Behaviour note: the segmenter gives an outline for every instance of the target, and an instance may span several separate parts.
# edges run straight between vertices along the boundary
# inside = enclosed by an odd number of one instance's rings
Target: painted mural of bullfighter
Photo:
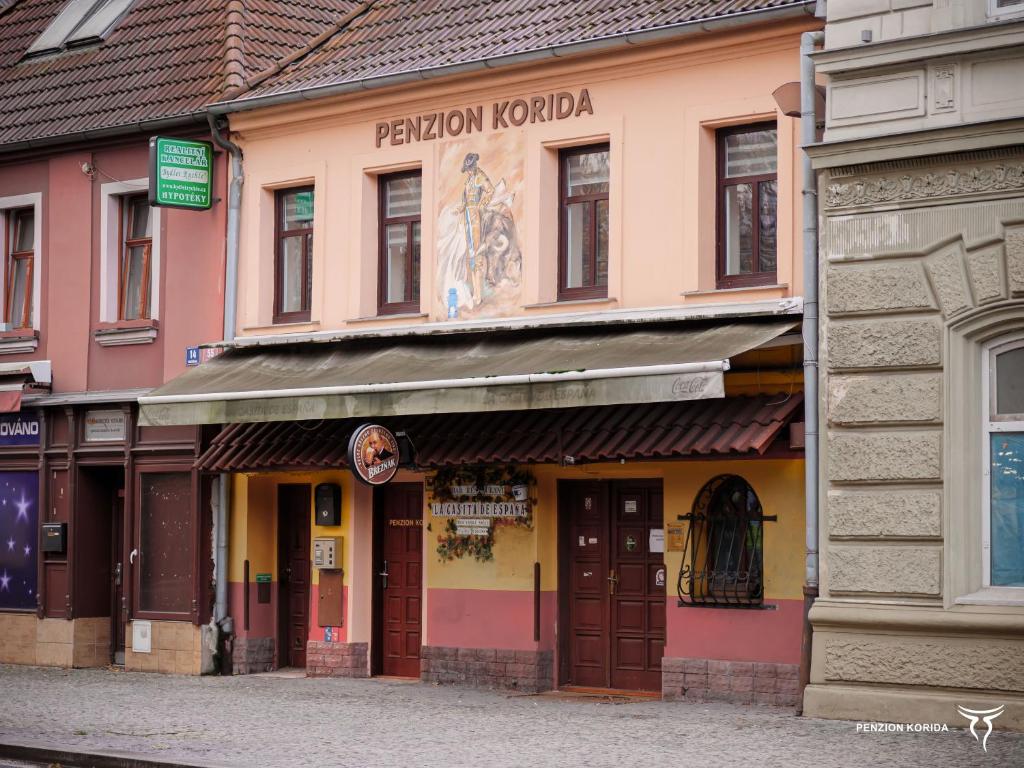
[[[448,317],[458,317],[458,308],[471,309],[480,305],[497,289],[510,284],[519,285],[522,258],[511,206],[515,196],[507,188],[504,178],[495,185],[478,165],[479,155],[471,152],[465,155],[460,171],[466,175],[460,202],[446,207],[442,212],[439,224],[439,276],[449,310]]]

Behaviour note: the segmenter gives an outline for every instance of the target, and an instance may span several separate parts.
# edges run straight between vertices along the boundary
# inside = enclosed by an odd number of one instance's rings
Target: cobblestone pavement
[[[524,768],[536,766],[692,766],[797,767],[898,766],[902,768],[1024,766],[1024,735],[993,731],[986,753],[967,731],[957,729],[942,733],[857,733],[854,723],[797,718],[789,712],[769,708],[653,701],[611,703],[607,700],[517,695],[385,680],[314,679],[260,676],[190,678],[103,670],[64,670],[0,666],[0,740],[82,749],[140,753],[171,761],[177,759],[211,765],[424,768]]]

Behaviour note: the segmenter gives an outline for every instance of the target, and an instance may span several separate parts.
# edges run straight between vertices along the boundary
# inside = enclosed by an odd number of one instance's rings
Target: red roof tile
[[[430,467],[458,464],[535,463],[589,462],[641,459],[673,459],[703,455],[763,455],[785,426],[802,412],[802,393],[731,397],[713,400],[507,412],[444,414],[381,420],[389,428],[406,432],[417,449],[419,466]],[[314,422],[268,422],[229,425],[218,435],[197,462],[197,467],[215,472],[337,467],[346,465],[346,448],[352,432],[364,419]]]
[[[322,33],[359,3],[348,0],[250,0],[231,2],[204,0],[138,0],[105,41],[98,45],[40,57],[24,58],[25,52],[65,5],[65,0],[19,0],[5,9],[0,5],[0,145],[71,135],[148,121],[183,116],[202,111],[207,104],[220,98],[226,90],[229,58],[237,61],[244,73],[260,72]],[[244,9],[239,17],[241,44],[228,35],[231,10]]]
[[[329,86],[481,60],[683,24],[726,17],[754,11],[814,5],[808,0],[376,0],[370,9],[305,56],[236,99],[237,104],[249,99],[317,87]]]

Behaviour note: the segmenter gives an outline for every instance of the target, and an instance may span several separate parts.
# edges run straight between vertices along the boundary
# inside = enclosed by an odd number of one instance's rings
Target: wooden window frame
[[[5,322],[10,324],[12,330],[31,329],[33,325],[33,290],[35,253],[34,246],[36,239],[33,231],[33,248],[27,251],[15,251],[14,247],[20,233],[19,226],[19,218],[29,212],[33,217],[33,229],[40,224],[35,221],[35,209],[31,207],[19,207],[5,211],[4,244],[4,263],[6,278],[3,315]],[[25,284],[25,297],[23,303],[22,317],[16,322],[10,315],[11,309],[12,289],[14,284],[15,264],[23,260],[28,262]]]
[[[143,273],[140,294],[139,320],[151,320],[152,260],[152,235],[147,238],[131,238],[132,209],[135,204],[141,201],[147,201],[146,195],[125,195],[120,197],[119,214],[119,268],[118,291],[118,322],[126,322],[125,290],[128,283],[129,258],[130,250],[135,247],[143,247]],[[150,216],[152,221],[153,210],[150,205]]]
[[[274,214],[275,218],[274,231],[274,299],[273,324],[310,322],[311,316],[311,305],[312,293],[311,282],[312,260],[312,239],[314,227],[285,230],[282,229],[283,210],[282,201],[285,195],[307,192],[314,193],[314,212],[315,210],[315,189],[313,185],[306,185],[275,190]],[[281,299],[283,258],[282,242],[287,237],[301,237],[303,253],[301,283],[303,287],[302,300],[302,309],[290,312],[283,312]]]
[[[389,182],[410,178],[422,178],[422,171],[418,169],[411,171],[406,171],[378,176],[378,315],[416,313],[420,311],[420,296],[413,296],[413,258],[412,249],[414,224],[419,224],[422,240],[422,193],[420,213],[414,216],[394,217],[387,218],[387,186]],[[387,302],[387,293],[388,259],[386,233],[388,226],[405,224],[408,249],[406,264],[406,292],[407,300],[400,302]],[[423,262],[421,253],[420,266]]]
[[[605,201],[610,220],[610,195],[611,185],[609,177],[609,188],[608,193],[568,196],[568,163],[570,158],[575,156],[603,152],[610,153],[610,143],[606,142],[563,149],[559,151],[559,235],[558,258],[558,280],[557,301],[568,301],[594,299],[605,299],[608,295],[607,275],[605,285],[596,285],[597,266],[598,218],[597,214],[598,202]],[[592,210],[593,229],[591,241],[593,245],[591,254],[585,256],[590,262],[591,272],[595,285],[566,288],[568,249],[568,209],[571,204],[590,203]]]
[[[777,122],[763,122],[716,130],[716,284],[718,289],[753,287],[776,284],[778,271],[778,195],[776,199],[775,229],[776,233],[776,268],[770,271],[760,271],[760,226],[758,221],[752,228],[753,241],[752,246],[753,270],[749,273],[734,275],[727,274],[725,203],[726,187],[746,184],[752,185],[752,199],[755,210],[755,217],[759,217],[760,197],[760,184],[774,180],[778,192],[778,157],[776,157],[776,171],[772,174],[763,174],[739,177],[726,177],[726,140],[729,136],[766,130],[775,130],[778,138]]]

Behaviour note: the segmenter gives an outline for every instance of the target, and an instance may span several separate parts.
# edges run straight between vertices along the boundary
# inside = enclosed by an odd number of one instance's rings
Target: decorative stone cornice
[[[871,178],[854,178],[847,181],[829,183],[824,190],[824,205],[826,209],[893,204],[924,200],[1003,192],[1024,191],[1024,161],[983,166],[965,167],[907,173],[901,176],[890,176]]]

